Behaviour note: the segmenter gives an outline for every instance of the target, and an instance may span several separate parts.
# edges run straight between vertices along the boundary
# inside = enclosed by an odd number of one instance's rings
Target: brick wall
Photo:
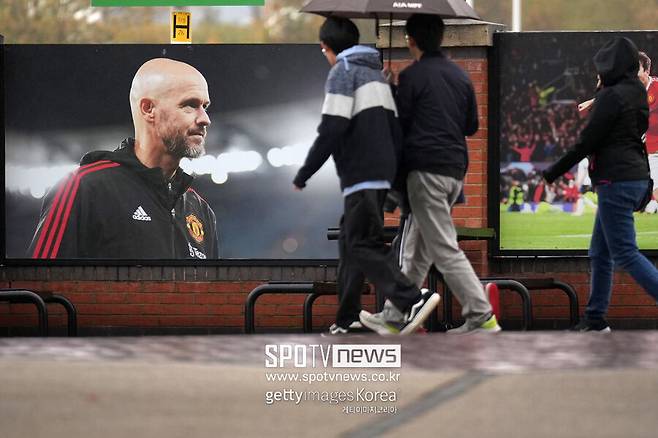
[[[0,287],[16,287],[63,293],[78,307],[80,334],[239,333],[243,328],[244,302],[248,292],[261,283],[272,280],[309,281],[335,281],[336,265],[311,267],[293,266],[252,266],[235,264],[231,266],[165,267],[0,267]],[[473,227],[487,226],[487,179],[488,135],[487,126],[488,104],[487,51],[483,48],[448,48],[446,53],[469,74],[477,94],[480,119],[480,131],[468,141],[470,165],[465,188],[467,203],[455,208],[453,215],[457,225]],[[578,293],[582,309],[587,299],[589,283],[589,266],[586,258],[509,259],[489,260],[486,242],[463,242],[462,246],[478,274],[517,277],[555,277],[572,284]],[[658,307],[626,274],[618,273],[615,278],[610,318],[617,327],[657,328]],[[257,304],[256,326],[261,330],[301,330],[303,296],[280,295],[262,297]],[[566,298],[557,291],[533,292],[535,325],[540,328],[560,328],[568,325],[568,307]],[[36,325],[36,313],[32,305],[0,303],[0,335],[33,333]],[[336,297],[321,297],[314,307],[314,322],[317,330],[332,323],[335,310]],[[519,324],[520,310],[518,299],[514,294],[502,293],[502,319],[510,328]],[[66,321],[63,310],[57,305],[49,305],[51,327],[55,333],[64,333]],[[410,62],[405,59],[392,61],[392,70],[397,73]],[[373,310],[373,295],[368,295],[363,300],[365,308]],[[387,224],[397,224],[396,215],[386,215]],[[455,303],[454,314],[459,316],[459,306]]]
[[[162,267],[117,268],[111,269],[91,267],[81,268],[53,267],[35,268],[3,267],[0,287],[23,288],[35,291],[61,293],[75,304],[79,315],[78,320],[81,334],[93,335],[97,334],[234,333],[242,331],[244,324],[244,304],[248,293],[260,284],[273,279],[289,281],[335,281],[335,266],[320,267],[262,267],[196,268],[196,273],[204,279],[175,275],[176,269],[171,269],[169,275],[163,275]],[[256,327],[282,331],[301,330],[304,295],[266,295],[259,299],[256,306]],[[34,334],[37,323],[36,312],[34,305],[0,303],[0,335]],[[336,297],[319,297],[314,306],[314,325],[319,329],[332,323],[335,313]],[[56,304],[49,304],[49,324],[54,334],[65,334],[66,315],[62,307]],[[362,303],[367,309],[374,310],[374,295],[365,295]],[[163,280],[154,281],[159,275]]]

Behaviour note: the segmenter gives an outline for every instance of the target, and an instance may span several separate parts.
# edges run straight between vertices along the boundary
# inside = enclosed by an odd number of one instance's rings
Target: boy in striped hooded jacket
[[[358,44],[359,31],[349,19],[331,16],[322,25],[319,35],[323,52],[331,66],[325,87],[326,93],[317,137],[293,182],[296,189],[303,190],[308,179],[332,156],[335,163],[344,200],[344,213],[340,223],[338,284],[339,300],[336,322],[328,331],[332,334],[343,334],[360,328],[361,290],[366,277],[387,300],[384,306],[392,316],[386,326],[375,330],[381,333],[405,334],[414,330],[437,304],[438,294],[421,295],[421,291],[401,273],[394,254],[384,242],[383,203],[395,177],[401,141],[401,133],[397,118],[397,111],[390,87],[381,72],[382,66],[377,50]]]

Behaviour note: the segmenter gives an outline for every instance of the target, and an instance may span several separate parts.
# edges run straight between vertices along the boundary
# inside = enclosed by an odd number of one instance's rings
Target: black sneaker
[[[436,307],[440,299],[439,294],[423,291],[421,297],[410,309],[408,313],[402,313],[390,300],[386,300],[382,312],[371,314],[365,311],[361,311],[360,316],[360,320],[363,325],[382,335],[407,335],[413,333],[418,330],[423,322]]]
[[[363,326],[360,321],[354,321],[347,327],[342,327],[335,323],[331,325],[327,331],[322,333],[322,336],[336,336],[348,334],[353,333],[362,333],[367,331]]]
[[[412,306],[407,317],[407,325],[401,330],[400,334],[405,335],[413,333],[418,330],[423,322],[427,319],[437,306],[440,300],[440,295],[427,290],[428,289],[421,289],[421,299]]]
[[[606,332],[611,332],[611,329],[608,324],[606,320],[602,318],[598,319],[589,319],[585,318],[581,319],[579,323],[570,329],[572,331],[584,332],[591,331]]]

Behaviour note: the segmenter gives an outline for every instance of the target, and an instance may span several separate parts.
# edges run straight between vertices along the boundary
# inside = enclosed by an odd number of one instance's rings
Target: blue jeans
[[[612,292],[613,271],[615,266],[621,267],[630,274],[639,285],[656,300],[658,300],[658,269],[640,253],[636,241],[633,213],[634,209],[638,206],[647,188],[647,180],[626,181],[597,186],[596,191],[598,195],[598,208],[590,245],[589,254],[591,261],[591,287],[589,300],[584,315],[590,319],[603,318],[607,312]]]

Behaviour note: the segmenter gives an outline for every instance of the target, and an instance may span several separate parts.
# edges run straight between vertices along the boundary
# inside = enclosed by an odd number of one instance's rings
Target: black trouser
[[[361,292],[365,278],[371,282],[379,293],[390,300],[397,308],[403,312],[420,299],[420,290],[401,273],[394,253],[384,240],[383,204],[388,190],[361,190],[346,197],[344,201],[344,213],[340,223],[338,280],[339,304],[336,321],[338,325],[345,327],[358,319],[361,308]]]

